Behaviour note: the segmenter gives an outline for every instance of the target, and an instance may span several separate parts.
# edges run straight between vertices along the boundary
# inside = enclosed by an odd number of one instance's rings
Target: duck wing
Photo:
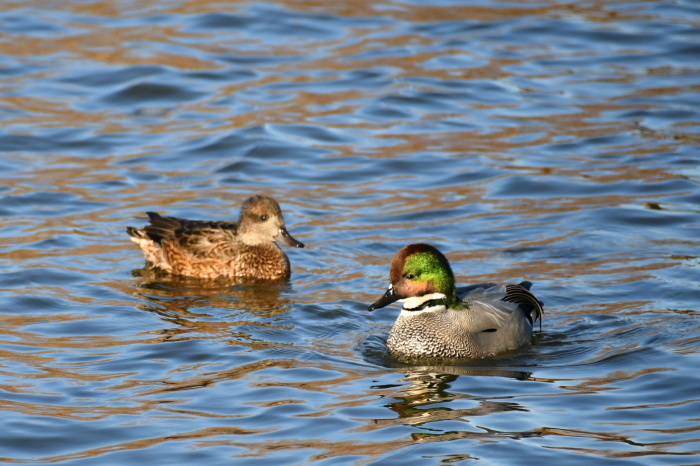
[[[173,217],[166,217],[153,212],[147,212],[150,224],[143,228],[148,237],[158,244],[168,242],[195,255],[205,253],[224,242],[230,242],[237,232],[237,223],[228,221],[208,221],[190,220]]]
[[[531,323],[539,319],[541,324],[543,313],[542,303],[528,290],[533,285],[526,281],[519,284],[505,284],[485,283],[458,288],[459,294],[465,293],[460,300],[470,308],[477,310],[479,326],[485,328],[480,331],[494,331],[503,326],[512,313],[517,309],[521,309]]]

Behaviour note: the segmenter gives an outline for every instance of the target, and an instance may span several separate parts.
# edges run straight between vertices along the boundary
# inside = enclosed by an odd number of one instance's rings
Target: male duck
[[[431,358],[483,358],[520,347],[530,340],[534,322],[543,318],[542,304],[529,290],[531,282],[523,282],[518,285],[487,283],[468,287],[462,299],[458,299],[454,276],[446,257],[433,246],[421,243],[407,245],[397,252],[392,261],[390,272],[391,285],[384,295],[369,307],[369,311],[384,307],[398,300],[403,301],[403,308],[389,335],[387,344],[390,352],[400,359]]]
[[[303,248],[304,244],[293,238],[286,230],[281,210],[277,202],[269,197],[257,195],[246,200],[242,206],[239,221],[202,221],[165,217],[153,212],[147,212],[151,224],[142,228],[126,227],[130,239],[140,247],[147,261],[155,267],[167,272],[179,275],[211,279],[219,277],[232,278],[275,279],[290,277],[290,264],[286,255],[274,242],[278,241],[290,246]]]

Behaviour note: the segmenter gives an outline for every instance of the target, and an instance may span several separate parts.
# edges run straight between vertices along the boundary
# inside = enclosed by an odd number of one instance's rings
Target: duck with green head
[[[454,275],[446,257],[432,245],[417,243],[406,246],[397,252],[392,261],[390,272],[390,287],[383,296],[369,307],[369,311],[384,307],[396,301],[403,302],[403,308],[388,337],[387,345],[390,352],[400,359],[431,358],[470,359],[487,357],[518,348],[530,341],[534,322],[542,319],[543,311],[541,303],[529,290],[531,283],[503,284],[486,283],[465,288],[460,300],[455,283]]]

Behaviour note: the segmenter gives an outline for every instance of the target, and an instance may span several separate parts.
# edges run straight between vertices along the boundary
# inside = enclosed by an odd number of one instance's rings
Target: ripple
[[[62,78],[61,81],[77,85],[94,87],[111,86],[117,85],[133,81],[168,72],[164,67],[148,65],[138,65],[136,66],[124,67],[112,70],[102,70],[76,73],[75,75]],[[143,87],[141,92],[144,92]],[[145,91],[149,90],[146,87]]]
[[[90,464],[163,463],[165,458],[192,463],[392,463],[406,456],[429,463],[471,460],[509,464],[516,458],[570,464],[692,463],[697,456],[698,316],[700,172],[697,168],[697,13],[689,3],[607,4],[445,2],[234,4],[172,2],[9,5],[0,14],[1,193],[0,276],[3,428],[0,455],[5,462]],[[460,284],[533,280],[547,316],[529,345],[497,357],[448,365],[404,365],[389,358],[385,342],[399,307],[369,315],[365,306],[385,290],[391,258],[402,245],[428,240],[446,252]],[[288,228],[308,245],[303,249],[284,248],[292,265],[292,278],[280,283],[208,282],[154,273],[123,229],[142,224],[144,210],[194,218],[234,218],[244,198],[264,192],[280,200]]]
[[[124,105],[143,104],[152,102],[173,103],[184,102],[197,99],[205,95],[205,93],[186,90],[181,87],[177,86],[155,83],[139,83],[126,88],[103,97],[103,101],[114,104]]]
[[[325,38],[334,36],[337,32],[324,26],[330,22],[343,24],[330,15],[321,15],[303,14],[298,12],[294,13],[290,11],[281,11],[263,7],[258,7],[253,10],[250,15],[238,15],[220,12],[204,14],[191,21],[189,27],[209,31],[213,29],[232,29],[246,32],[257,35],[299,36],[305,38],[311,37],[318,38]]]

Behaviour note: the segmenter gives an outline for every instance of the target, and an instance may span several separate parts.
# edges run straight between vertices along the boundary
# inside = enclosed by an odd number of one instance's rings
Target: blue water
[[[486,464],[700,464],[700,284],[700,4],[694,1],[602,2],[412,2],[98,2],[5,2],[0,9],[0,430],[0,462],[11,464],[402,464],[481,463]],[[444,367],[399,365],[386,356],[386,336],[399,311],[395,306],[368,314],[366,307],[386,290],[390,259],[401,246],[418,240],[432,243],[446,253],[461,284],[528,279],[545,306],[545,322],[528,347],[500,357]],[[236,219],[243,199],[264,192],[280,201],[290,233],[308,247],[286,251],[294,269],[289,283],[230,285],[153,275],[124,231],[127,225],[142,226],[145,210],[198,219]]]

